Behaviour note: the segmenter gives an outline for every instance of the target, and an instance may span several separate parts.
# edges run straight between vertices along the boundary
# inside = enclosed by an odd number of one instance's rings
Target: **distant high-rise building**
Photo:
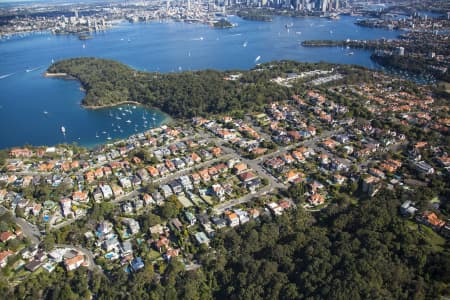
[[[328,0],[322,0],[321,8],[322,12],[327,12],[328,10]]]

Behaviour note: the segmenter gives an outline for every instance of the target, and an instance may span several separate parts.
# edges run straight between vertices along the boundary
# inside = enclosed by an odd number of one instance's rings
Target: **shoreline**
[[[124,105],[129,104],[142,106],[146,108],[152,109],[156,109],[158,108],[154,108],[148,107],[145,105],[136,101],[128,100],[124,101],[122,101],[110,104],[96,105],[86,105],[82,103],[81,104],[82,107],[86,109],[96,110],[99,109],[113,108],[115,107]],[[87,92],[84,90],[83,88],[83,92]]]
[[[47,72],[44,72],[43,76],[47,78],[53,78],[69,80],[78,80],[78,79],[72,76],[67,74],[68,73],[52,73],[45,71]]]

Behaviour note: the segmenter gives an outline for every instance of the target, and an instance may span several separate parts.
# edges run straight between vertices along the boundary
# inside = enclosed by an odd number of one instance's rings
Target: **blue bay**
[[[327,48],[305,48],[300,45],[301,41],[309,39],[364,39],[395,38],[399,32],[359,27],[353,24],[357,20],[352,17],[343,17],[336,22],[323,18],[295,18],[277,17],[271,22],[254,22],[231,17],[232,23],[238,23],[238,27],[222,30],[217,30],[202,24],[190,24],[175,22],[155,22],[137,24],[121,23],[108,31],[96,34],[93,39],[82,41],[75,36],[55,36],[48,33],[32,34],[23,37],[17,36],[0,41],[0,118],[0,148],[29,144],[38,145],[50,145],[75,142],[81,145],[90,146],[111,139],[122,138],[161,124],[167,116],[156,110],[139,107],[126,106],[121,109],[115,108],[88,110],[80,106],[83,94],[77,81],[43,78],[43,73],[51,62],[71,57],[92,56],[117,60],[139,70],[166,72],[175,72],[211,68],[223,70],[228,69],[249,69],[255,65],[255,59],[260,56],[259,63],[273,60],[290,59],[307,62],[326,61],[336,63],[357,64],[372,68],[377,68],[370,59],[370,52],[361,50],[351,50],[355,55],[345,55],[350,51],[339,47]],[[293,23],[293,27],[286,29],[284,24]],[[65,137],[61,131],[63,125],[67,131]],[[124,113],[125,109],[133,113]]]

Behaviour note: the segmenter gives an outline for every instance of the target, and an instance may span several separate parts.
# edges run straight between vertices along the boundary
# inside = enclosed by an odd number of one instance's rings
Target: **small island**
[[[219,29],[230,28],[234,27],[234,25],[226,19],[222,18],[217,23],[216,21],[213,25],[213,27]]]
[[[78,36],[79,40],[89,40],[93,38],[93,36],[88,34],[81,34]]]
[[[267,14],[268,13],[252,10],[241,10],[237,12],[237,14],[238,16],[245,20],[257,21],[270,22],[272,21],[272,17]]]

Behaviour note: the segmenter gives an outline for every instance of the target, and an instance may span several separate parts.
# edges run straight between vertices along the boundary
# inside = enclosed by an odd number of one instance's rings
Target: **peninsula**
[[[306,71],[312,70],[318,66],[333,68],[345,74],[361,74],[368,71],[361,67],[352,67],[327,64],[306,64],[290,61],[284,61],[274,64],[264,64],[253,70],[244,72],[234,71],[223,72],[212,70],[166,74],[153,72],[145,72],[134,70],[125,65],[114,61],[94,58],[75,58],[56,62],[47,69],[47,76],[54,76],[58,74],[63,74],[63,79],[69,77],[78,79],[86,93],[81,105],[92,108],[111,106],[126,102],[134,102],[157,108],[174,117],[188,118],[235,111],[254,111],[260,108],[268,101],[279,101],[287,98],[296,90],[285,86],[282,88],[270,79],[278,76],[283,72],[289,69],[296,68]],[[234,79],[233,74],[240,73],[239,80],[223,80],[225,79]]]

